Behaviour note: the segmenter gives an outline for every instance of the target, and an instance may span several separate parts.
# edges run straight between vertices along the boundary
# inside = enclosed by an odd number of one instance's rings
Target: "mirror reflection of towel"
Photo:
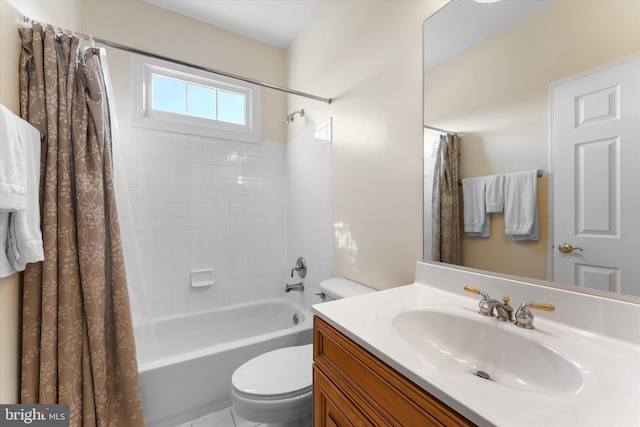
[[[537,201],[537,170],[505,174],[504,193],[504,206],[505,234],[511,235],[514,240],[539,240],[539,231]]]
[[[485,189],[486,181],[484,176],[480,177],[462,179],[464,231],[470,236],[475,237],[490,237],[490,225],[489,214],[486,209],[485,200]]]
[[[495,175],[490,175],[486,177],[485,200],[487,212],[491,213],[496,212],[504,212],[504,174],[497,174]]]

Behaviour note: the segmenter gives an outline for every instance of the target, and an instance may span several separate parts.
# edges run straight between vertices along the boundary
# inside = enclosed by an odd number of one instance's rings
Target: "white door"
[[[553,156],[554,231],[553,248],[553,281],[580,286],[640,296],[640,54],[636,56],[551,84],[551,132]]]

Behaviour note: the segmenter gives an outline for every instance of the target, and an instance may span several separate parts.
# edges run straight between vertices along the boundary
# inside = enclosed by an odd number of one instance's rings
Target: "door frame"
[[[598,73],[605,71],[609,69],[635,60],[640,59],[640,53],[637,53],[608,63],[567,77],[549,84],[549,102],[548,151],[549,164],[548,179],[549,184],[548,195],[548,239],[549,243],[548,252],[548,262],[547,277],[549,281],[555,281],[554,272],[554,253],[555,249],[554,232],[555,223],[554,210],[554,190],[555,186],[554,181],[554,146],[553,130],[554,128],[554,114],[553,91],[555,87]]]

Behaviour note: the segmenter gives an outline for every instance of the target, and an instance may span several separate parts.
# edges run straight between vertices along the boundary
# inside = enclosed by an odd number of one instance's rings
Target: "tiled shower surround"
[[[145,302],[155,317],[214,308],[241,302],[282,295],[292,267],[298,255],[313,259],[313,274],[308,280],[317,281],[329,277],[330,241],[330,195],[331,121],[327,120],[292,142],[289,156],[287,144],[265,141],[255,144],[135,128],[120,123],[121,144],[132,211],[146,283]],[[213,268],[215,285],[194,289],[189,283],[191,270]],[[304,187],[313,197],[294,191],[287,192],[287,160],[291,163],[291,170],[300,182],[289,179],[289,188]],[[309,153],[318,160],[319,146],[325,146],[324,160],[313,168],[309,162]],[[306,165],[302,172],[293,165]],[[287,240],[294,251],[287,251]],[[327,238],[318,238],[321,231]]]
[[[303,297],[304,304],[313,304],[321,301],[314,293],[319,292],[318,286],[320,282],[331,277],[331,232],[332,228],[331,217],[331,166],[332,122],[329,118],[306,133],[290,141],[286,146],[287,184],[287,262],[292,263],[300,256],[304,256],[309,268],[304,280],[305,290]],[[299,281],[297,274],[293,279],[288,278],[290,284]]]

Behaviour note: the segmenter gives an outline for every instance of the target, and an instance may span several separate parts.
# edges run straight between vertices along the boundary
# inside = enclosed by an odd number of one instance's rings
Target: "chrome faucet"
[[[523,302],[515,313],[513,308],[509,305],[510,299],[507,295],[503,297],[503,302],[493,299],[484,291],[468,286],[464,286],[464,290],[468,292],[481,295],[483,297],[479,304],[479,313],[486,316],[495,317],[501,321],[515,322],[516,326],[527,329],[534,329],[533,323],[534,317],[529,309],[538,309],[551,312],[556,310],[552,304],[543,304],[528,302]]]
[[[511,322],[515,322],[514,313],[514,309],[509,305],[510,299],[508,296],[503,296],[503,303],[499,303],[499,302],[495,304],[495,309],[498,320]]]
[[[303,282],[298,282],[300,283],[292,284],[287,284],[285,288],[285,292],[296,291],[300,291],[300,292],[304,291],[304,287]]]

